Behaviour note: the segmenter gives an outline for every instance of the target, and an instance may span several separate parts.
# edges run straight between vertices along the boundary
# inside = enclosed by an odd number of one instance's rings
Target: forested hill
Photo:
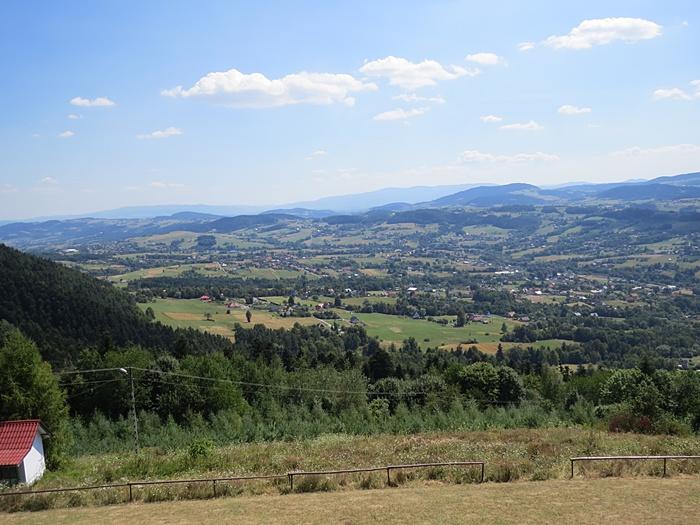
[[[136,344],[153,349],[172,350],[177,345],[187,345],[189,351],[202,352],[230,348],[231,343],[224,338],[192,330],[174,330],[161,324],[150,321],[136,306],[129,294],[95,278],[45,259],[29,255],[0,244],[0,320],[5,320],[18,327],[38,344],[45,359],[58,364],[69,364],[84,347],[122,346]]]

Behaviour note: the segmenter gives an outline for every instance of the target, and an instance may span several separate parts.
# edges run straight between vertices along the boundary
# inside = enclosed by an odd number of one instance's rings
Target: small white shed
[[[26,420],[4,421],[0,422],[0,483],[13,484],[17,483],[32,484],[42,477],[45,470],[45,459],[43,443],[43,438],[47,433],[39,420]]]

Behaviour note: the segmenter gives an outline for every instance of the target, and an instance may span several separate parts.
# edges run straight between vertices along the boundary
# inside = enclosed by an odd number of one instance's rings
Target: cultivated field
[[[352,524],[375,523],[511,524],[560,523],[594,524],[613,523],[620,525],[644,523],[682,524],[694,522],[700,509],[700,480],[697,476],[671,479],[607,479],[442,486],[435,484],[424,486],[335,493],[321,493],[272,496],[249,496],[201,501],[188,501],[123,505],[94,508],[64,509],[2,516],[3,522],[9,525],[90,525],[97,523],[187,524],[191,523],[214,524],[234,523],[239,524],[316,524],[335,523]]]
[[[481,322],[467,323],[464,327],[458,328],[453,327],[454,317],[448,318],[449,324],[445,325],[423,319],[413,319],[408,317],[374,313],[353,313],[343,309],[333,309],[340,317],[339,324],[349,327],[352,316],[358,318],[369,335],[378,337],[385,344],[394,343],[399,345],[406,339],[413,336],[422,348],[439,346],[454,350],[459,344],[465,349],[473,345],[485,352],[492,353],[496,351],[501,335],[500,329],[503,323],[511,330],[520,323],[498,316],[491,316],[488,325]],[[227,309],[224,304],[215,302],[211,303],[203,302],[197,299],[158,299],[155,303],[140,304],[141,308],[145,310],[149,305],[153,309],[157,320],[174,327],[195,328],[230,337],[235,323],[246,325],[245,310],[241,308],[232,308],[230,314],[226,314]],[[270,328],[290,328],[296,323],[307,325],[319,324],[319,320],[313,317],[284,317],[266,310],[259,305],[252,308],[252,324],[263,324]],[[548,340],[536,343],[532,346],[559,346],[560,340]],[[269,301],[282,305],[287,301],[287,297],[268,297]],[[504,349],[515,345],[511,343],[503,343]],[[314,305],[314,301],[308,300],[302,302],[308,305]],[[210,321],[205,318],[206,313],[211,315]],[[378,298],[371,297],[367,299],[378,301]],[[319,298],[320,302],[331,298]],[[332,319],[325,322],[333,323]]]

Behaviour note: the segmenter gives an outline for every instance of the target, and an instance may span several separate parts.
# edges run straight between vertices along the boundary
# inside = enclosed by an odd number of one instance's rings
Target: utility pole
[[[133,368],[129,367],[127,372],[127,369],[121,368],[120,371],[129,375],[131,395],[131,411],[133,420],[134,434],[134,440],[135,450],[136,454],[139,454],[139,446],[138,423],[136,408],[135,397],[133,374]]]
[[[83,374],[88,373],[100,373],[117,371],[122,374],[129,376],[130,386],[131,410],[133,420],[134,434],[134,440],[135,450],[138,455],[139,451],[139,446],[138,423],[136,408],[134,383],[133,372],[133,367],[122,368],[105,368],[81,370],[72,370],[56,373],[60,375]]]

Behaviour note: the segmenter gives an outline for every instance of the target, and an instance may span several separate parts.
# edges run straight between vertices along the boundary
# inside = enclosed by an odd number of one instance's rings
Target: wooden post
[[[391,485],[390,474],[390,467],[387,467],[386,472],[387,470],[387,485],[389,486]]]
[[[290,492],[293,492],[293,486],[294,488],[293,481],[293,473],[290,472],[289,474],[288,472],[288,476],[290,488]]]
[[[663,461],[663,476],[661,477],[666,477],[667,469],[667,458],[664,458]]]
[[[132,502],[133,500],[132,485],[130,482],[128,486],[129,490],[129,502]]]
[[[571,459],[571,479],[573,479],[574,475],[574,461],[575,460]]]
[[[484,482],[485,464],[486,463],[481,463],[481,475],[480,482],[482,483]]]
[[[214,479],[212,480],[213,486],[213,496],[215,497],[217,496],[216,483],[216,479]]]

